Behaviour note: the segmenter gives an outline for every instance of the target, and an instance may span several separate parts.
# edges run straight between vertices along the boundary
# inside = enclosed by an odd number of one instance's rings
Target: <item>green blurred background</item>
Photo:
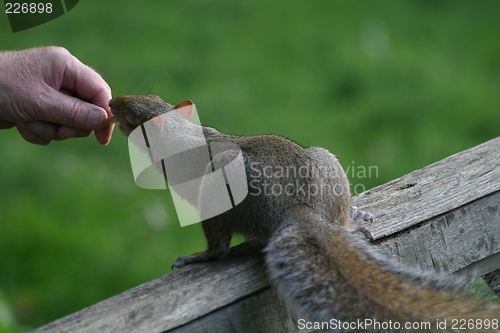
[[[367,178],[349,174],[358,192],[380,184],[497,136],[500,132],[498,105],[500,101],[500,1],[352,1],[230,0],[154,1],[82,0],[75,8],[63,16],[39,27],[13,34],[4,13],[0,13],[0,49],[22,49],[45,45],[64,46],[83,62],[95,68],[110,84],[114,96],[139,93],[154,93],[173,103],[189,98],[196,103],[202,123],[228,133],[247,135],[269,133],[283,135],[303,145],[323,146],[335,153],[346,168],[376,166],[379,172]],[[42,325],[169,272],[171,263],[178,256],[203,249],[204,242],[199,225],[180,228],[168,191],[142,190],[135,185],[131,171],[126,138],[117,131],[108,147],[101,146],[92,138],[56,142],[44,148],[23,141],[15,129],[0,131],[0,321],[4,331],[19,332]]]

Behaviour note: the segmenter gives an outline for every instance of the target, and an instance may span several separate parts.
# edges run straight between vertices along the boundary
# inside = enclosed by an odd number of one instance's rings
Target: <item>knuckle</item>
[[[70,126],[81,127],[81,124],[83,120],[82,117],[82,113],[80,109],[79,105],[76,99],[72,101],[70,105],[68,105],[68,109],[66,110],[67,114],[67,122]]]
[[[65,57],[72,54],[65,48],[60,46],[49,46],[47,47],[42,48],[42,51],[51,56],[61,57]]]

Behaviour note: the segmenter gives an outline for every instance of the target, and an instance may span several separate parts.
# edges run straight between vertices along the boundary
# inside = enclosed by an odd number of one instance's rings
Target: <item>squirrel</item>
[[[500,307],[491,299],[477,296],[465,291],[460,281],[446,277],[420,273],[400,265],[376,252],[356,231],[354,219],[371,219],[369,214],[357,212],[351,208],[351,198],[348,179],[336,157],[325,149],[317,147],[304,148],[286,138],[271,135],[239,136],[224,134],[210,127],[201,127],[207,143],[222,142],[234,143],[241,149],[248,183],[248,196],[231,210],[201,222],[208,250],[186,256],[180,256],[171,267],[179,269],[189,264],[221,258],[228,252],[233,234],[242,234],[246,240],[256,240],[263,243],[267,270],[282,299],[299,315],[310,321],[325,323],[333,321],[350,323],[371,319],[380,323],[402,323],[389,329],[374,329],[378,331],[412,332],[403,323],[428,322],[432,326],[422,331],[435,332],[457,332],[463,321],[478,323],[467,327],[467,331],[484,332],[499,331]],[[109,122],[118,122],[121,131],[127,136],[138,126],[165,113],[188,109],[192,102],[186,101],[174,106],[155,95],[132,95],[113,98],[109,104],[113,115]],[[181,140],[194,140],[190,133],[200,127],[188,121],[185,113],[167,120],[176,123],[174,136]],[[308,168],[308,175],[298,175],[282,168],[291,166],[296,170]],[[330,331],[354,331],[353,326],[337,326]],[[306,193],[298,188],[315,189],[314,193]],[[289,185],[288,191],[272,191],[273,187],[282,189]]]

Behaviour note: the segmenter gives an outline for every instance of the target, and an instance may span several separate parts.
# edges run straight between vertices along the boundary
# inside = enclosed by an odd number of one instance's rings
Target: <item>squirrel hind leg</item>
[[[228,253],[232,236],[232,232],[227,228],[225,228],[219,223],[213,219],[210,219],[202,222],[203,231],[207,240],[207,251],[198,252],[187,256],[181,256],[176,259],[172,265],[172,270],[186,266],[189,264],[197,262],[201,262],[218,259],[224,256]]]

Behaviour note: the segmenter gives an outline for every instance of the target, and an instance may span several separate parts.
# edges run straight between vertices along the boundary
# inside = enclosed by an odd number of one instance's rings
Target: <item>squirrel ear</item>
[[[163,120],[161,116],[155,115],[153,115],[149,117],[148,120],[153,120],[154,123],[159,129],[161,131],[163,127]]]
[[[190,100],[185,100],[174,106],[174,108],[179,115],[186,119],[190,117],[192,115],[193,111],[193,106],[192,108],[193,102]]]

